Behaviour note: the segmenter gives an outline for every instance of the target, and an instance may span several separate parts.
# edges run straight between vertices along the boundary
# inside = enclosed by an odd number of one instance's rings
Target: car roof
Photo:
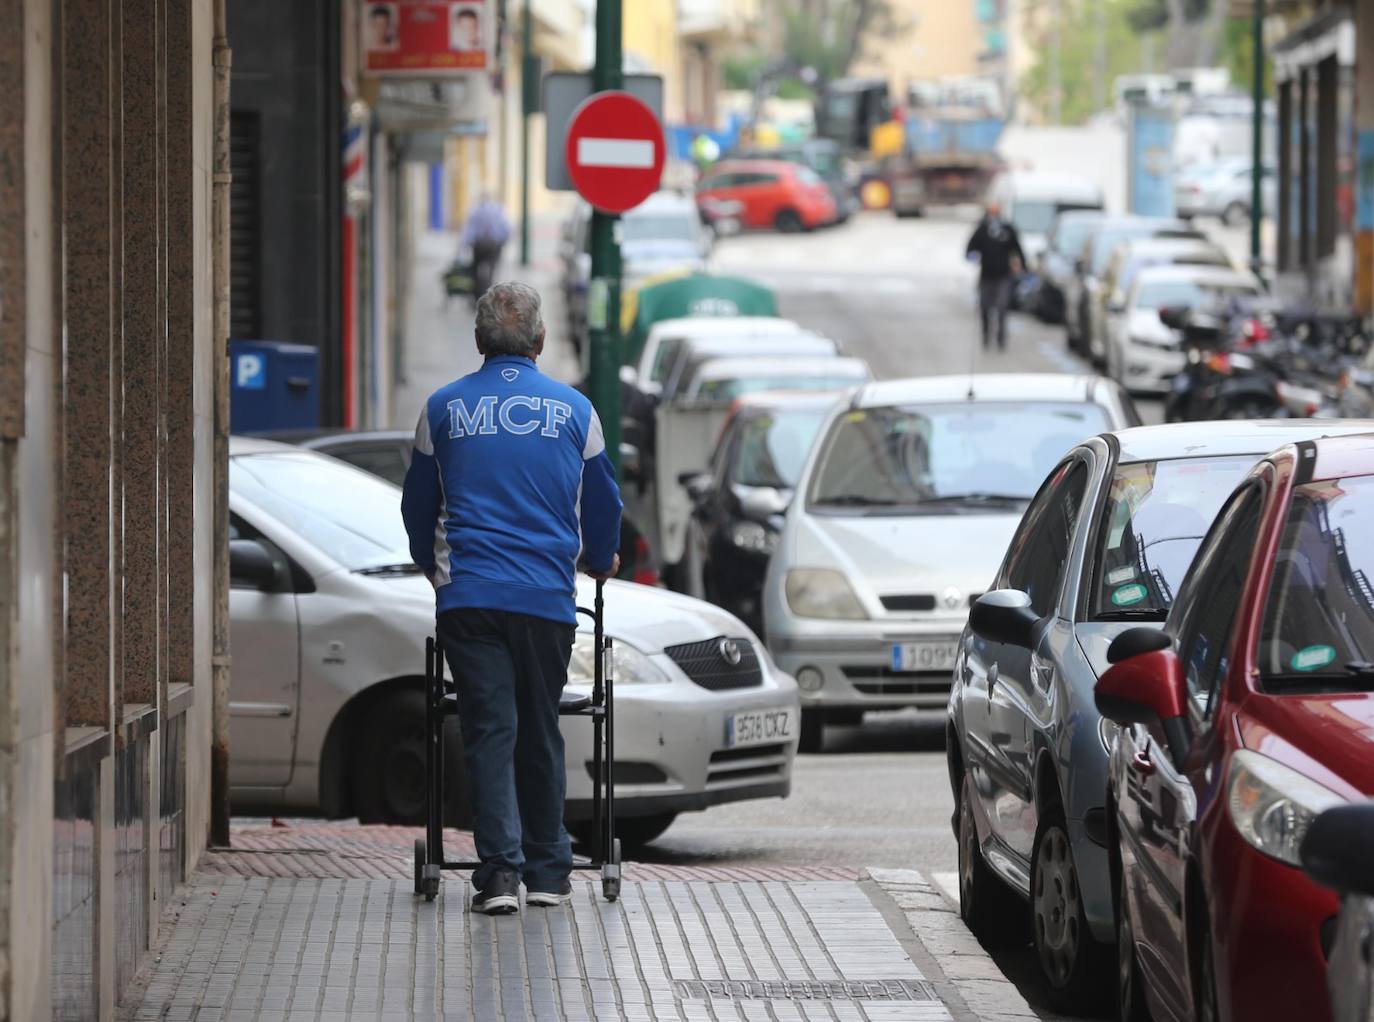
[[[370,430],[330,432],[313,439],[302,441],[301,446],[313,449],[327,450],[333,448],[346,446],[357,443],[396,442],[410,442],[414,437],[414,431],[395,429],[393,430]]]
[[[939,403],[969,401],[1040,401],[1097,402],[1098,387],[1108,384],[1103,377],[1060,373],[987,373],[970,375],[965,373],[881,381],[868,384],[856,393],[853,404],[857,409],[916,403]]]
[[[1317,438],[1313,443],[1316,455],[1310,474],[1304,472],[1302,480],[1323,480],[1374,474],[1374,420],[1364,420],[1368,430],[1362,433]],[[1293,448],[1277,453],[1280,458],[1298,460],[1298,452]]]
[[[748,170],[776,172],[792,171],[797,166],[789,161],[778,159],[740,158],[732,158],[720,161],[711,167],[707,175],[712,176],[724,170]]]
[[[1288,444],[1330,436],[1344,436],[1374,432],[1374,420],[1269,419],[1265,420],[1228,420],[1185,422],[1142,426],[1119,430],[1113,433],[1120,450],[1118,461],[1124,463],[1180,458],[1237,455],[1261,456]]]
[[[1006,179],[1013,200],[1030,199],[1049,199],[1068,202],[1079,201],[1102,201],[1103,190],[1094,182],[1084,177],[1073,175],[1039,173],[1011,172]]]
[[[813,410],[823,410],[832,406],[837,400],[837,394],[833,392],[809,390],[778,390],[757,392],[740,396],[735,402],[737,413],[742,415],[756,411],[760,412],[788,410],[806,411]],[[845,390],[849,387],[840,387],[836,390]]]
[[[231,435],[229,443],[229,453],[230,457],[297,451],[301,449],[298,445],[264,438],[238,435]]]
[[[650,336],[670,333],[688,335],[771,333],[784,334],[803,331],[800,325],[793,320],[771,316],[692,316],[661,320],[653,323],[650,329]]]
[[[718,357],[748,357],[758,354],[792,354],[806,355],[814,353],[832,356],[838,351],[838,344],[831,339],[806,331],[774,335],[752,336],[719,335],[686,338],[681,358],[697,362]]]
[[[665,213],[680,213],[685,216],[698,216],[694,198],[669,190],[661,190],[654,193],[642,203],[621,215],[631,218],[642,215],[653,215]]]
[[[1132,239],[1124,243],[1119,250],[1124,252],[1124,259],[1142,258],[1157,255],[1190,254],[1207,254],[1216,253],[1226,257],[1225,249],[1217,242],[1204,238],[1195,238],[1157,237],[1152,236]]]
[[[1252,284],[1258,289],[1259,285],[1253,274],[1226,266],[1199,264],[1167,264],[1142,268],[1136,278],[1138,284],[1162,282],[1193,281],[1212,283],[1237,283]]]
[[[814,356],[792,357],[785,359],[744,356],[713,358],[703,363],[694,375],[694,380],[741,378],[754,375],[801,376],[829,373],[843,376],[851,381],[868,375],[868,365],[861,359],[850,357],[818,357]]]

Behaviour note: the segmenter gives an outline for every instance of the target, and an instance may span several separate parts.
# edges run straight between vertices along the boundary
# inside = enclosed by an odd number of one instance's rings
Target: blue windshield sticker
[[[1297,651],[1293,656],[1290,662],[1291,668],[1296,671],[1312,671],[1330,664],[1336,657],[1336,649],[1329,645],[1313,645]]]
[[[1148,590],[1143,584],[1135,583],[1118,588],[1112,593],[1111,598],[1113,604],[1123,607],[1135,605],[1145,600],[1148,595]]]

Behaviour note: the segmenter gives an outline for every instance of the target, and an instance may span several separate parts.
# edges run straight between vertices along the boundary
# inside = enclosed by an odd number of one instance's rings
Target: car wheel
[[[623,846],[629,848],[639,848],[657,839],[670,827],[677,817],[678,813],[671,812],[647,816],[627,817],[617,817],[615,821],[615,834]],[[588,849],[596,849],[597,836],[592,820],[579,820],[569,825],[568,830],[578,844]]]
[[[1025,930],[1025,907],[1006,884],[990,870],[979,845],[972,804],[976,795],[972,776],[966,771],[962,780],[958,813],[958,874],[961,917],[975,937],[985,944],[995,946],[1014,942]]]
[[[803,221],[797,211],[790,209],[784,209],[777,213],[774,221],[776,229],[783,233],[797,233],[804,229]]]
[[[1038,962],[1053,1007],[1061,1012],[1096,1006],[1103,993],[1103,979],[1111,974],[1106,965],[1104,948],[1092,936],[1084,916],[1083,900],[1063,812],[1055,807],[1042,815],[1032,849],[1031,878],[1032,936]]]
[[[381,702],[372,704],[360,718],[359,737],[360,754],[356,760],[353,775],[354,806],[361,823],[424,824],[426,813],[425,745],[425,705],[422,691],[404,690],[387,695]],[[444,749],[445,771],[445,823],[450,826],[469,827],[472,819],[471,798],[463,760],[463,748],[456,718],[445,719]]]
[[[1221,219],[1224,224],[1228,226],[1232,226],[1248,218],[1248,210],[1245,204],[1239,201],[1233,201],[1226,206],[1221,215]]]
[[[823,711],[815,709],[802,709],[801,714],[798,751],[804,753],[815,753],[821,751],[824,743],[824,730],[825,722]]]
[[[1129,911],[1126,874],[1123,868],[1120,873],[1116,918],[1117,956],[1117,1009],[1119,1022],[1149,1022],[1150,1016],[1146,1003],[1141,975],[1137,958],[1133,927]]]

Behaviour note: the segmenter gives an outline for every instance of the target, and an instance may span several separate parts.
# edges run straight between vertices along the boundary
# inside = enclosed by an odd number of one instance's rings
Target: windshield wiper
[[[1167,610],[1156,608],[1123,608],[1099,612],[1094,619],[1098,621],[1141,620],[1165,621],[1167,617]]]
[[[1267,674],[1262,676],[1261,681],[1265,688],[1280,691],[1353,691],[1374,692],[1374,663],[1363,661],[1355,661],[1344,664],[1346,674],[1299,672]]]
[[[828,496],[815,502],[821,506],[895,506],[903,502],[894,499],[884,498],[875,498],[857,494],[843,494],[834,496]]]
[[[398,563],[374,566],[358,569],[356,573],[364,576],[389,578],[416,575],[421,574],[421,569],[413,563]]]
[[[1021,495],[1002,494],[980,491],[958,494],[949,494],[925,498],[919,502],[922,504],[967,503],[1005,503],[1009,502],[1022,503],[1026,502],[1031,498]]]

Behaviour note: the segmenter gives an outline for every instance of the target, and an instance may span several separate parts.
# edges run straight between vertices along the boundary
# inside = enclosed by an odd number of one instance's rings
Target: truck
[[[900,151],[884,158],[884,175],[891,193],[891,207],[896,217],[919,216],[929,206],[983,202],[990,182],[1005,167],[997,148],[1005,123],[999,89],[993,81],[977,78],[962,78],[914,83],[909,90]]]

